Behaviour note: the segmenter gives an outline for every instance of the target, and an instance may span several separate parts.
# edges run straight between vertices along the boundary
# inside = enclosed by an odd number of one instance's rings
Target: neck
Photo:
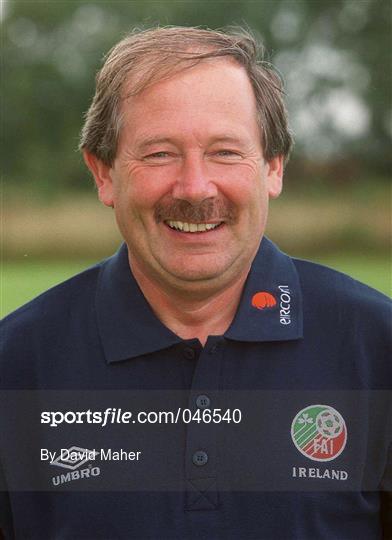
[[[224,287],[201,288],[199,294],[195,291],[191,294],[184,290],[165,286],[150,278],[131,257],[129,263],[133,274],[143,294],[160,321],[177,335],[184,339],[190,339],[197,338],[204,347],[209,335],[222,335],[229,327],[236,313],[245,281],[249,271],[249,267]]]

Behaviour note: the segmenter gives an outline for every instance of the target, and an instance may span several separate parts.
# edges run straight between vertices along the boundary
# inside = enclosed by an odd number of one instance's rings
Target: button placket
[[[205,451],[201,450],[198,450],[193,454],[192,459],[194,465],[199,466],[203,466],[207,464],[208,460],[208,455]]]
[[[200,409],[204,409],[209,408],[211,404],[211,400],[210,399],[207,395],[203,394],[200,395],[196,397],[196,406]]]
[[[189,397],[188,406],[194,415],[199,408],[199,421],[190,422],[187,426],[186,458],[187,498],[187,510],[216,510],[218,503],[217,480],[217,440],[220,432],[219,425],[209,422],[203,422],[203,410],[212,407],[220,407],[214,391],[219,389],[219,379],[221,366],[222,348],[217,342],[217,337],[208,340],[206,345],[201,351],[196,365],[192,382],[192,387]],[[204,388],[209,390],[206,392],[196,392]]]
[[[211,355],[216,354],[219,350],[219,345],[218,343],[214,343],[208,350],[208,353]]]
[[[191,347],[185,347],[183,350],[183,355],[186,359],[191,360],[192,360],[196,357],[196,353],[194,349]]]

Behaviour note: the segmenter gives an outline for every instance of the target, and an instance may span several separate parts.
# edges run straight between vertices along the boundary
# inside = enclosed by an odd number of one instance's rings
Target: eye
[[[148,155],[143,158],[144,160],[155,159],[163,159],[168,157],[171,155],[167,152],[163,151],[159,151]]]
[[[226,160],[237,159],[241,159],[241,157],[242,157],[240,153],[234,150],[227,149],[223,149],[215,152],[215,156],[219,158],[228,159]]]

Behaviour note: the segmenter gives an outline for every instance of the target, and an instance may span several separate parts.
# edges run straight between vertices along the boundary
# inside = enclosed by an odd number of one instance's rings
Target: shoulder
[[[320,264],[300,259],[292,258],[298,273],[304,292],[324,301],[328,301],[353,304],[359,307],[362,306],[384,308],[391,308],[391,300],[385,295],[380,292],[341,272]]]
[[[359,336],[362,332],[368,336],[378,336],[383,335],[389,342],[390,336],[390,331],[389,327],[392,315],[392,303],[390,298],[376,290],[343,273],[319,264],[299,259],[292,259],[299,275],[303,297],[304,311],[318,317],[321,324],[331,324],[340,329],[349,328]]]
[[[89,358],[85,348],[90,347],[93,356],[98,354],[99,341],[96,335],[95,298],[98,278],[102,267],[100,263],[48,290],[4,318],[0,325],[0,387],[10,389],[35,388],[50,381],[57,387],[68,378],[65,374],[67,370],[77,373],[82,361]]]
[[[42,333],[47,333],[55,327],[65,327],[70,318],[75,316],[81,307],[85,306],[87,301],[94,296],[95,287],[102,264],[100,263],[51,288],[6,316],[0,323],[0,342],[2,347],[14,343],[20,344],[21,340],[34,339]]]
[[[391,326],[392,314],[392,302],[388,297],[368,286],[342,273],[321,265],[300,260],[293,259],[301,284],[303,307],[304,335],[313,342],[314,349],[318,351],[323,350],[329,355],[332,366],[334,357],[332,350],[337,355],[340,374],[349,373],[352,381],[356,381],[364,388],[390,389],[392,380],[391,356],[392,352]]]

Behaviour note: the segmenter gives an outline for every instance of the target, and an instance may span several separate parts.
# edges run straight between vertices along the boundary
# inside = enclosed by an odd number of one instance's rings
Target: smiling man
[[[80,144],[87,165],[94,177],[100,201],[114,211],[124,242],[116,255],[49,291],[7,317],[4,323],[0,383],[6,395],[0,421],[0,523],[6,538],[251,539],[381,538],[390,534],[391,444],[391,370],[389,356],[390,301],[379,293],[335,271],[287,256],[264,236],[270,200],[281,193],[283,170],[292,145],[280,78],[259,56],[259,47],[250,34],[172,27],[135,32],[122,40],[111,50],[98,76],[95,96],[86,117]],[[25,421],[7,406],[9,395],[19,404],[21,390],[77,391],[63,408],[47,406],[42,416],[68,425],[36,425],[38,414]],[[63,447],[95,458],[37,464],[38,448],[55,451]],[[101,461],[96,456],[120,449],[138,451],[138,463]],[[91,410],[107,394],[113,401]],[[132,407],[135,390],[144,404]],[[73,417],[82,419],[79,426],[69,426]],[[102,410],[112,412],[102,425]],[[77,402],[77,413],[68,408]]]
[[[264,155],[255,95],[247,71],[230,56],[222,59],[209,58],[170,77],[150,85],[136,95],[132,95],[133,78],[130,74],[122,90],[124,98],[119,111],[122,116],[122,125],[115,158],[109,162],[96,155],[89,143],[88,120],[83,141],[85,159],[95,178],[100,199],[105,204],[114,208],[118,225],[129,249],[130,268],[144,295],[162,321],[177,334],[185,338],[197,337],[204,344],[209,334],[223,335],[233,319],[246,278],[260,243],[266,224],[269,197],[277,197],[281,189],[283,169],[283,155],[277,155],[267,160]],[[287,134],[287,146],[291,137]]]

